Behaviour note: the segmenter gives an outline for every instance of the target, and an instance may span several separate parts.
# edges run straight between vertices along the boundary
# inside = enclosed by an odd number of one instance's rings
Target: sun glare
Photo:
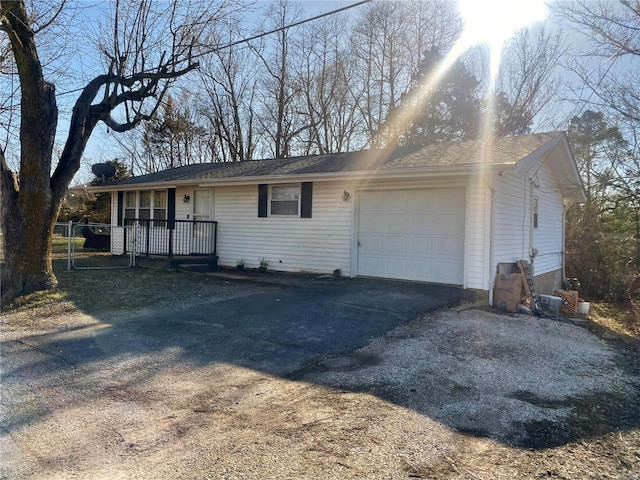
[[[393,119],[389,124],[390,131],[401,131],[416,118],[422,106],[438,83],[447,73],[451,66],[473,46],[484,44],[488,46],[490,59],[490,74],[489,83],[490,91],[494,90],[504,44],[513,37],[516,32],[536,22],[544,20],[548,14],[545,0],[458,0],[458,9],[464,23],[462,34],[451,50],[443,60],[428,76],[425,83],[420,90],[416,92],[413,104],[404,110],[403,114]],[[491,149],[491,135],[494,104],[490,99],[479,137],[486,139],[485,149]]]
[[[486,44],[490,50],[491,75],[496,76],[502,50],[506,42],[519,30],[531,24],[544,19],[548,13],[544,0],[459,0],[458,7],[464,23],[463,33],[458,43],[461,50],[465,50],[476,44]]]

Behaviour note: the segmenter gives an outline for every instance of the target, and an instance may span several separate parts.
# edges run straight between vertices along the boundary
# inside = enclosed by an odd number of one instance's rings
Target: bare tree
[[[551,33],[543,26],[533,30],[524,29],[517,33],[505,49],[496,85],[497,97],[494,125],[494,132],[497,136],[518,135],[529,133],[535,117],[545,110],[558,94],[560,83],[558,67],[566,50],[561,33]]]
[[[253,159],[258,140],[255,125],[256,111],[256,99],[258,88],[258,72],[256,68],[257,58],[251,50],[244,46],[235,46],[221,49],[202,61],[200,72],[203,95],[197,109],[203,122],[211,133],[208,148],[212,161],[239,161]],[[239,17],[230,17],[229,21],[224,22],[218,34],[221,43],[231,44],[246,33],[237,27],[241,24]]]
[[[462,31],[463,23],[455,7],[455,2],[437,0],[414,0],[401,3],[398,7],[402,9],[405,18],[412,19],[403,25],[404,35],[404,42],[403,49],[407,52],[410,69],[409,75],[413,76],[417,74],[424,54],[428,50],[435,48],[442,52],[450,50],[453,46]]]
[[[299,84],[293,76],[293,67],[292,63],[294,59],[292,52],[297,46],[297,41],[293,30],[286,27],[300,18],[300,13],[295,4],[289,0],[278,0],[271,4],[267,12],[267,23],[270,30],[279,29],[274,35],[275,40],[273,44],[255,51],[263,65],[265,73],[262,79],[262,100],[263,107],[258,119],[265,137],[269,139],[269,149],[272,155],[279,158],[291,156],[295,148],[295,142],[299,135],[310,127],[300,107],[302,98]]]
[[[408,74],[406,59],[400,53],[405,42],[399,36],[404,32],[405,18],[401,12],[402,2],[375,2],[368,5],[361,10],[352,30],[351,53],[358,66],[357,70],[358,74],[354,81],[358,82],[362,93],[360,97],[359,108],[366,130],[366,139],[370,141],[390,110],[395,105],[404,89],[400,84],[402,73]]]
[[[448,51],[461,31],[462,24],[452,5],[447,2],[434,0],[423,2],[384,1],[373,2],[361,10],[357,17],[352,31],[351,46],[351,56],[357,64],[357,75],[352,81],[360,90],[358,107],[365,126],[365,135],[368,142],[372,144],[383,138],[378,134],[381,125],[385,122],[390,112],[396,108],[402,96],[407,94],[412,85],[412,80],[419,72],[423,56],[428,50]]]
[[[5,301],[15,296],[53,287],[58,284],[52,268],[50,243],[56,217],[67,187],[80,166],[80,161],[88,140],[97,124],[102,122],[115,132],[127,131],[151,116],[175,79],[195,69],[198,65],[194,58],[206,25],[214,19],[218,10],[197,2],[147,2],[115,1],[111,12],[110,35],[102,36],[101,52],[104,56],[106,71],[89,81],[82,89],[74,105],[67,136],[61,155],[54,161],[54,145],[59,113],[54,84],[45,77],[40,57],[38,36],[23,0],[0,0],[1,28],[10,43],[20,85],[20,163],[18,171],[12,171],[6,160],[6,146],[0,145],[1,216],[6,267],[3,271],[2,296]]]
[[[322,154],[348,150],[356,145],[362,146],[362,139],[357,138],[359,117],[357,107],[357,100],[353,95],[349,83],[354,74],[354,63],[350,61],[346,47],[347,41],[347,31],[345,23],[342,19],[334,17],[308,27],[302,34],[298,49],[295,75],[304,99],[304,112],[310,127],[305,133],[305,154],[316,153]]]
[[[594,226],[601,238],[600,245],[605,247],[614,244],[606,234],[612,234],[625,241],[618,243],[626,248],[614,252],[616,260],[623,259],[622,267],[605,285],[617,284],[624,287],[624,295],[615,295],[626,298],[636,319],[640,318],[640,217],[640,76],[640,36],[640,4],[636,1],[626,0],[615,2],[578,0],[570,3],[560,2],[554,9],[579,32],[587,42],[587,47],[576,54],[569,67],[575,76],[574,88],[580,109],[587,108],[594,111],[602,112],[620,134],[624,149],[607,147],[607,159],[611,160],[606,170],[605,204],[609,210],[607,218],[612,231],[604,231],[605,224],[601,222]],[[600,117],[594,118],[598,134],[602,134]]]
[[[640,6],[637,1],[626,0],[618,2],[577,0],[569,3],[562,2],[555,6],[556,11],[572,24],[580,32],[585,36],[589,43],[588,51],[584,52],[571,66],[578,79],[580,86],[588,91],[589,103],[600,109],[605,108],[625,119],[636,123],[640,121],[640,75],[637,67],[640,56],[640,37],[638,33],[640,26]],[[597,62],[589,61],[597,57]]]

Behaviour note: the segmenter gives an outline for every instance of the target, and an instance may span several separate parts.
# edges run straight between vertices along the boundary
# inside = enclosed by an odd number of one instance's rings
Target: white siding
[[[498,262],[514,262],[521,259],[529,260],[530,248],[538,249],[538,253],[534,260],[534,274],[538,275],[560,269],[562,265],[563,198],[547,164],[538,163],[527,172],[523,174],[512,172],[494,178],[495,199],[493,212],[494,218],[493,255],[494,263],[491,267],[494,273]],[[538,198],[538,228],[533,228],[533,197]]]
[[[563,212],[563,199],[560,191],[548,165],[544,164],[534,177],[537,186],[534,190],[534,196],[538,198],[538,227],[534,229],[534,238],[533,247],[539,250],[534,260],[534,273],[538,275],[558,270],[562,268],[562,253],[564,249],[562,234]]]
[[[525,176],[512,172],[508,172],[501,176],[496,175],[494,179],[493,231],[493,264],[490,269],[495,274],[498,263],[505,262],[510,263],[529,258],[530,230],[530,186]]]
[[[215,187],[215,218],[218,222],[218,252],[220,265],[233,266],[239,258],[244,259],[248,268],[258,267],[259,258],[265,258],[270,264],[270,269],[284,271],[303,271],[329,273],[338,268],[348,275],[350,269],[350,254],[352,233],[353,199],[343,202],[342,193],[348,186],[333,183],[313,182],[312,218],[286,217],[258,217],[258,185]]]
[[[117,192],[112,192],[111,197],[111,242],[110,246],[112,255],[121,255],[125,253],[124,244],[125,231],[123,227],[117,227],[118,194]]]
[[[466,267],[465,287],[480,290],[488,290],[490,286],[489,248],[490,244],[490,213],[491,191],[485,182],[478,177],[470,180],[467,190],[467,204]]]

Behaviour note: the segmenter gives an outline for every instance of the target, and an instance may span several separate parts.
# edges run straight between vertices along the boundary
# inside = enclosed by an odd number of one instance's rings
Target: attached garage
[[[464,285],[465,220],[466,188],[425,188],[421,189],[366,191],[359,192],[357,242],[358,256],[357,275],[458,285]]]

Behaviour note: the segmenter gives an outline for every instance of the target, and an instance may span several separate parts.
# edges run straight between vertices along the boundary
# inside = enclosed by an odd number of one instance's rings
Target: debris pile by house
[[[520,260],[513,264],[503,263],[499,264],[494,287],[493,305],[501,310],[514,313],[524,313],[532,315],[547,315],[556,316],[560,314],[566,315],[589,314],[589,303],[581,301],[577,290],[563,289],[557,289],[553,291],[553,295],[540,294],[536,292],[535,284],[530,265],[526,260]]]

